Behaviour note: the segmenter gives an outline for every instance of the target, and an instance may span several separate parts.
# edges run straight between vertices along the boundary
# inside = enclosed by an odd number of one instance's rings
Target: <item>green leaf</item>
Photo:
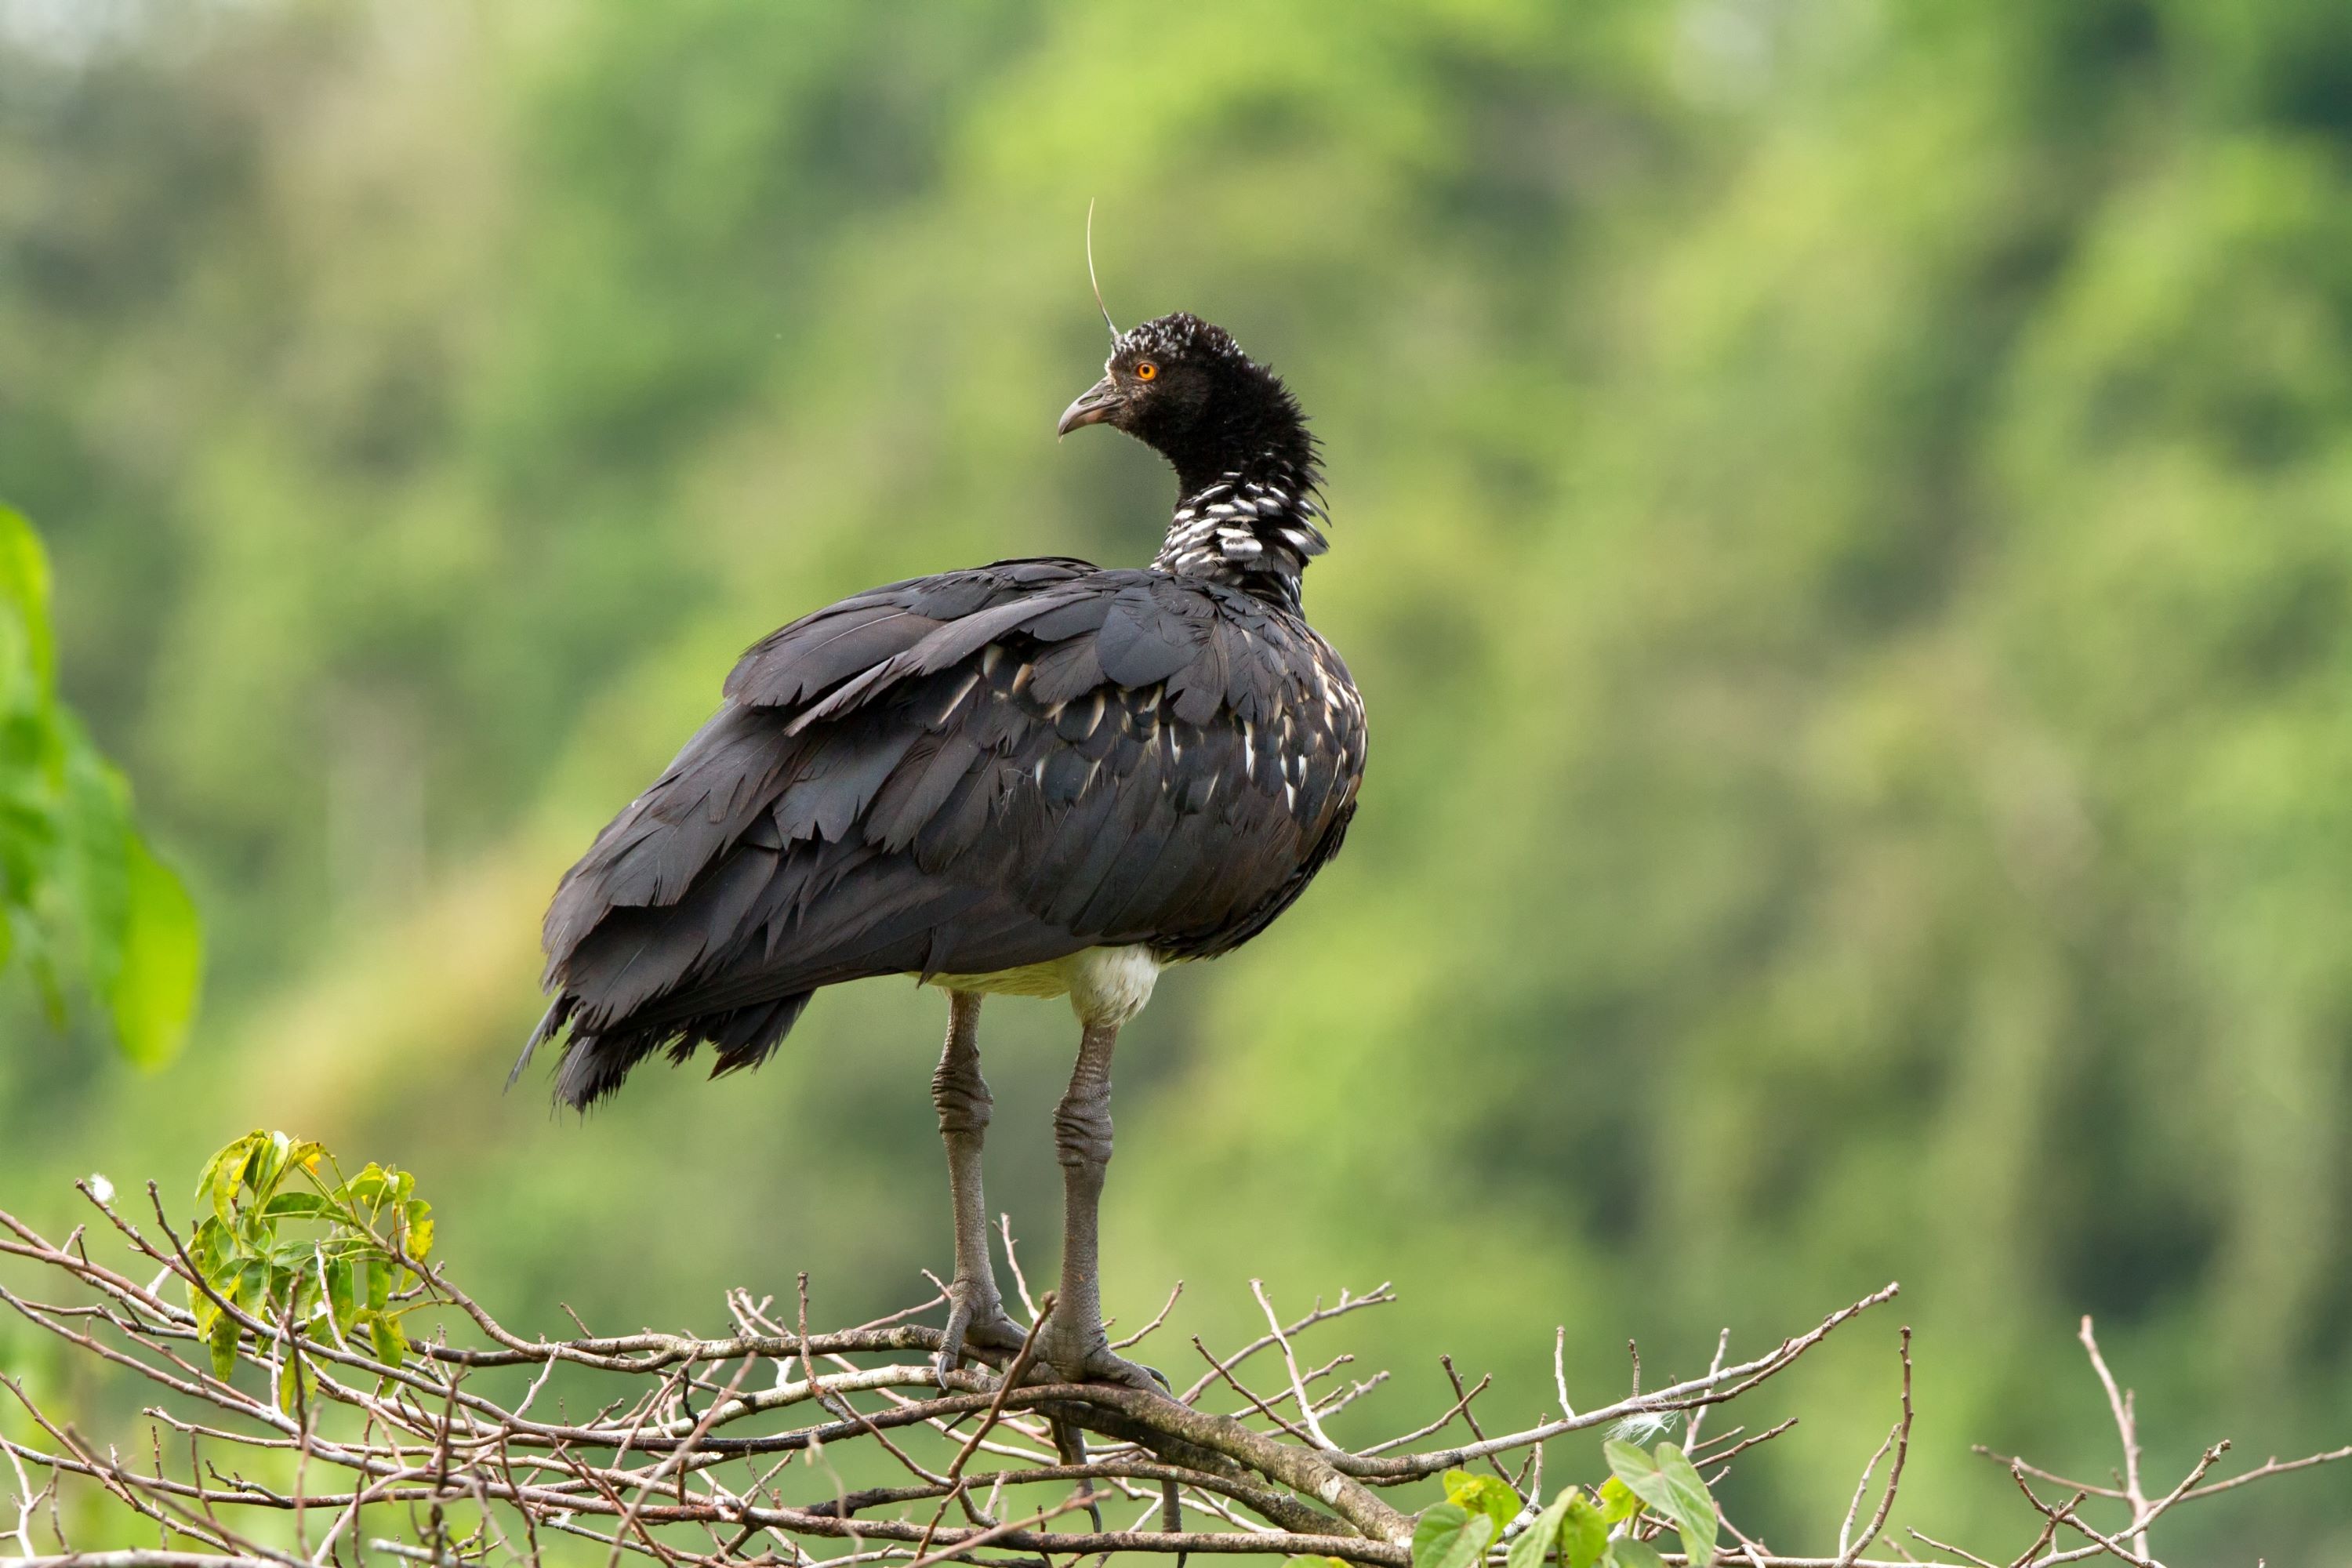
[[[353,1268],[349,1258],[336,1257],[324,1259],[322,1266],[329,1310],[337,1331],[347,1336],[352,1331],[357,1309],[354,1293]]]
[[[1702,1478],[1681,1449],[1671,1442],[1661,1442],[1653,1452],[1646,1452],[1630,1443],[1612,1439],[1604,1444],[1604,1454],[1614,1473],[1639,1499],[1673,1522],[1680,1534],[1694,1568],[1711,1568],[1717,1537],[1717,1521],[1712,1500]]]
[[[287,1279],[286,1270],[273,1267],[265,1258],[253,1258],[241,1263],[235,1300],[251,1315],[268,1321],[275,1321],[281,1293],[278,1288]]]
[[[274,1131],[256,1149],[247,1173],[247,1181],[257,1196],[266,1200],[275,1193],[282,1179],[287,1156],[290,1151],[290,1141],[283,1131]]]
[[[367,1322],[377,1360],[388,1365],[400,1366],[408,1354],[408,1341],[397,1316],[389,1312],[377,1311],[368,1314]]]
[[[1449,1545],[1462,1531],[1469,1518],[1467,1511],[1452,1503],[1441,1503],[1425,1510],[1416,1521],[1412,1542],[1412,1557],[1414,1568],[1433,1568],[1435,1552]]]
[[[226,1382],[236,1366],[238,1329],[236,1321],[226,1313],[217,1313],[206,1339],[210,1349],[212,1369],[216,1378]]]
[[[1570,1489],[1541,1510],[1528,1527],[1513,1541],[1507,1554],[1506,1568],[1538,1568],[1559,1537],[1561,1524],[1573,1500],[1581,1495],[1576,1489]]]
[[[1655,1547],[1647,1542],[1626,1538],[1611,1542],[1608,1561],[1612,1568],[1665,1568],[1662,1556]]]
[[[1497,1536],[1518,1514],[1524,1504],[1516,1490],[1500,1478],[1457,1469],[1447,1470],[1442,1478],[1448,1501],[1474,1515],[1482,1514],[1492,1521]]]
[[[27,520],[12,509],[0,505],[0,622],[15,622],[36,698],[46,698],[54,685],[54,650],[48,613],[50,581],[45,556],[37,536]]]
[[[1583,1489],[1571,1487],[1547,1506],[1527,1530],[1511,1543],[1506,1568],[1538,1568],[1547,1553],[1557,1548],[1563,1568],[1593,1568],[1604,1559],[1609,1547],[1609,1527],[1601,1510]]]
[[[285,1281],[291,1304],[290,1318],[297,1332],[307,1332],[309,1325],[320,1314],[320,1287],[316,1257],[314,1252],[301,1267],[291,1273]]]
[[[1477,1562],[1497,1530],[1491,1518],[1483,1513],[1474,1515],[1454,1502],[1434,1504],[1422,1514],[1414,1531],[1412,1549],[1412,1568],[1466,1568]]]
[[[169,1062],[184,1045],[195,1010],[202,973],[203,942],[195,907],[179,879],[154,857],[137,833],[125,837],[127,888],[118,959],[110,974],[102,972],[100,990],[123,1052],[138,1066],[153,1069]]]
[[[316,1242],[296,1239],[276,1243],[266,1253],[267,1259],[276,1269],[304,1275],[308,1283],[315,1284],[315,1279],[311,1278],[313,1262],[320,1254]]]
[[[1559,1552],[1566,1568],[1591,1568],[1601,1561],[1609,1548],[1609,1523],[1602,1510],[1580,1489],[1571,1490],[1566,1498],[1566,1514],[1559,1528]]]
[[[199,1188],[199,1199],[209,1197],[216,1216],[225,1223],[232,1222],[236,1212],[236,1201],[257,1152],[268,1146],[268,1134],[257,1130],[226,1146],[208,1164]]]
[[[276,1383],[276,1391],[279,1407],[285,1414],[293,1415],[299,1407],[296,1396],[298,1384],[302,1399],[314,1401],[319,1384],[317,1371],[307,1355],[290,1354],[278,1367]]]
[[[233,1160],[240,1171],[251,1140],[260,1134],[253,1133],[235,1141],[215,1152],[201,1170],[195,1189],[197,1202],[209,1204],[221,1220],[226,1221],[229,1213],[229,1197],[235,1183],[226,1180]]]
[[[216,1273],[222,1261],[227,1255],[233,1244],[228,1227],[216,1216],[206,1216],[195,1229],[188,1248],[190,1257],[205,1278],[210,1279]]]
[[[391,1185],[382,1167],[372,1162],[338,1189],[337,1195],[363,1215],[381,1207],[390,1194]]]
[[[70,715],[59,711],[51,720],[61,751],[61,791],[55,808],[59,858],[56,869],[58,889],[68,899],[78,922],[83,963],[101,992],[121,964],[131,894],[128,848],[132,834],[127,783],[88,742]]]
[[[1631,1518],[1640,1510],[1641,1500],[1621,1479],[1612,1475],[1600,1488],[1597,1494],[1604,1524],[1612,1526]]]
[[[395,1266],[384,1258],[362,1259],[362,1266],[367,1273],[365,1293],[367,1306],[373,1310],[381,1311],[389,1305],[392,1272]]]
[[[408,1203],[404,1208],[405,1232],[402,1238],[402,1247],[410,1258],[421,1261],[427,1256],[433,1244],[436,1222],[425,1216],[431,1205],[420,1200]]]
[[[1353,1568],[1352,1564],[1335,1557],[1309,1554],[1295,1554],[1286,1559],[1286,1563],[1291,1568]]]
[[[268,1217],[332,1218],[336,1212],[325,1198],[314,1194],[294,1192],[277,1194],[262,1205],[261,1213]]]

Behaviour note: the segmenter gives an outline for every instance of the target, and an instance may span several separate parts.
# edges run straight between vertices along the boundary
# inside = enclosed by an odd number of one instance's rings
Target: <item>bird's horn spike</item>
[[[1090,281],[1096,300],[1114,344],[1118,338],[1119,331],[1110,318],[1101,292],[1091,247],[1091,228],[1095,202],[1090,198],[1086,225],[1086,252]]]

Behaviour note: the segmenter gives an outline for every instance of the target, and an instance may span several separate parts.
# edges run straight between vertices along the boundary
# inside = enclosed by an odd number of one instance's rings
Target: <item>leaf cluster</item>
[[[226,1380],[236,1363],[239,1322],[227,1308],[277,1327],[287,1341],[364,1342],[380,1362],[401,1365],[410,1343],[401,1320],[421,1302],[422,1282],[414,1267],[429,1254],[435,1238],[429,1204],[415,1196],[413,1174],[373,1163],[345,1179],[321,1144],[257,1130],[225,1146],[205,1165],[194,1194],[203,1214],[188,1250],[200,1279],[188,1287],[189,1307],[210,1352],[215,1374]],[[298,1353],[280,1358],[278,1396],[282,1409],[315,1391],[315,1375]]]
[[[1647,1451],[1631,1443],[1611,1439],[1603,1448],[1612,1474],[1595,1488],[1570,1486],[1535,1514],[1510,1542],[1505,1556],[1506,1568],[1538,1568],[1549,1559],[1567,1568],[1658,1568],[1658,1550],[1638,1532],[1652,1517],[1676,1530],[1693,1568],[1709,1568],[1716,1560],[1718,1518],[1707,1486],[1685,1453],[1669,1441]],[[1447,1500],[1423,1511],[1412,1544],[1413,1568],[1474,1568],[1528,1507],[1517,1489],[1505,1479],[1455,1469],[1442,1477]]]

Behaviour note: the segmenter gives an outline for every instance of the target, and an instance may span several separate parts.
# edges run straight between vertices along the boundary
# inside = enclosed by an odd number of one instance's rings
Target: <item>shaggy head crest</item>
[[[1155,356],[1171,360],[1198,357],[1239,365],[1253,365],[1248,357],[1227,331],[1187,311],[1176,311],[1141,323],[1120,334],[1114,343],[1111,363],[1132,366],[1137,361]]]

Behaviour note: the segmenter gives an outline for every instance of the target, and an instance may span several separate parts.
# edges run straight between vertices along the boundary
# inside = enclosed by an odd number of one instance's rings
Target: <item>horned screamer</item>
[[[1024,1338],[1000,1298],[987,1245],[981,1153],[992,1102],[979,1069],[978,1022],[985,995],[1068,996],[1081,1028],[1076,1069],[1053,1120],[1066,1198],[1060,1289],[1038,1352],[1063,1377],[1148,1384],[1147,1371],[1111,1353],[1100,1319],[1097,1212],[1113,1141],[1108,1106],[1113,1045],[1169,964],[1227,953],[1268,927],[1339,849],[1356,806],[1367,745],[1363,705],[1344,663],[1302,616],[1301,574],[1324,547],[1317,447],[1293,395],[1215,325],[1176,312],[1116,335],[1103,377],[1062,413],[1059,432],[1108,424],[1152,447],[1174,467],[1180,495],[1157,558],[1137,570],[1058,558],[1014,560],[878,587],[799,619],[751,648],[726,680],[723,704],[656,781],[611,823],[560,884],[544,923],[545,982],[554,998],[531,1043],[561,1040],[556,1097],[581,1108],[613,1091],[653,1051],[683,1061],[709,1044],[719,1073],[759,1064],[785,1037],[817,988],[877,975],[912,975],[947,993],[950,1022],[932,1085],[952,1188],[955,1264],[941,1371],[960,1365],[966,1343],[1011,1349]]]

